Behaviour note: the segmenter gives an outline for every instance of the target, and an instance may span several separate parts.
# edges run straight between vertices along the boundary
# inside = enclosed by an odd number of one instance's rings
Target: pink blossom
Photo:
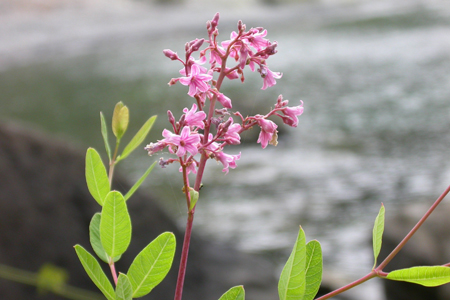
[[[267,35],[267,30],[260,30],[262,31],[257,31],[257,33],[252,35],[248,37],[247,38],[248,43],[258,51],[259,51],[265,48],[270,45],[270,42],[266,39],[263,38]]]
[[[241,129],[242,128],[240,124],[236,123],[229,125],[227,132],[225,133],[224,140],[229,144],[233,144],[235,145],[240,144],[240,135],[239,133]],[[230,118],[231,120],[233,119],[231,118]]]
[[[240,153],[237,155],[231,155],[227,154],[222,151],[220,151],[215,153],[215,158],[222,163],[224,168],[223,167],[222,172],[225,172],[227,175],[229,171],[229,168],[235,169],[237,165],[236,164],[236,160],[240,159],[241,155],[241,153]]]
[[[189,151],[192,155],[196,155],[198,152],[197,146],[200,141],[200,135],[195,132],[191,132],[190,128],[186,126],[183,129],[180,135],[174,134],[168,130],[164,129],[162,134],[165,138],[165,142],[177,147],[176,156],[180,157],[184,156]]]
[[[222,163],[224,168],[221,170],[227,174],[229,170],[227,169],[232,168],[232,169],[236,168],[236,160],[240,159],[241,155],[241,152],[237,155],[230,155],[223,152],[222,149],[223,145],[218,144],[220,143],[213,142],[207,146],[206,149],[207,150],[211,152],[211,157],[215,158],[218,161]],[[213,135],[209,133],[209,141],[213,140]]]
[[[277,134],[277,129],[276,131],[277,126],[274,122],[263,118],[259,115],[255,116],[257,117],[261,117],[257,119],[258,124],[261,128],[261,130],[257,143],[261,143],[262,149],[266,148],[269,143],[275,145],[276,145],[277,141],[276,142]]]
[[[275,79],[279,79],[282,77],[282,73],[278,72],[272,72],[269,68],[265,66],[261,66],[261,69],[257,70],[260,72],[261,76],[264,80],[262,89],[264,90],[268,87],[274,86],[276,83]]]
[[[212,80],[213,76],[212,76],[208,74],[202,74],[200,68],[200,66],[196,64],[193,64],[191,68],[191,74],[188,76],[179,78],[180,83],[184,85],[189,86],[189,90],[188,94],[192,97],[198,92],[205,92],[209,90],[209,86],[206,82]]]
[[[284,123],[292,127],[297,127],[298,123],[298,117],[302,114],[304,110],[302,101],[300,101],[300,105],[299,106],[291,107],[286,107],[281,110],[285,115],[284,119],[283,117],[282,119]]]
[[[199,128],[204,129],[204,125],[203,121],[206,117],[206,113],[202,111],[196,112],[197,110],[197,105],[194,103],[190,111],[186,108],[182,109],[185,114],[185,124],[188,126],[196,126]]]

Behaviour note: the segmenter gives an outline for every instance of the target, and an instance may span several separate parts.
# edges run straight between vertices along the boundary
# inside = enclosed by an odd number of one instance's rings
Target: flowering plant
[[[269,144],[277,146],[277,126],[269,117],[280,117],[282,122],[292,127],[298,127],[298,118],[303,112],[303,101],[296,106],[289,106],[289,102],[280,95],[270,112],[245,117],[237,111],[233,111],[232,100],[220,91],[224,79],[245,81],[244,70],[248,67],[253,72],[258,72],[263,79],[263,90],[276,84],[276,80],[281,78],[282,74],[268,69],[267,60],[276,53],[277,43],[266,40],[267,31],[259,27],[247,30],[245,25],[239,20],[236,32],[232,32],[228,41],[217,42],[219,16],[218,12],[207,24],[208,38],[194,40],[185,44],[185,54],[183,58],[171,50],[163,50],[164,55],[172,60],[181,62],[182,68],[179,72],[181,76],[170,80],[169,85],[179,83],[189,87],[188,95],[195,100],[190,108],[184,108],[183,113],[177,121],[172,111],[168,111],[168,118],[171,128],[162,130],[162,139],[145,147],[148,154],[152,155],[167,148],[173,157],[159,160],[160,167],[165,167],[173,163],[179,163],[188,215],[174,300],[181,300],[195,212],[206,164],[211,158],[222,164],[224,174],[237,167],[241,154],[229,154],[225,152],[227,146],[240,144],[240,133],[255,127],[260,130],[257,142],[265,149]],[[89,276],[109,300],[138,298],[145,295],[164,279],[172,264],[175,248],[175,239],[172,233],[163,233],[140,252],[126,273],[116,274],[115,263],[127,249],[131,238],[131,221],[128,214],[126,202],[152,170],[154,163],[125,196],[110,188],[115,165],[126,157],[143,142],[156,117],[149,119],[125,148],[122,153],[118,155],[120,141],[127,128],[129,115],[127,107],[118,102],[114,111],[112,129],[116,139],[116,146],[113,155],[109,147],[105,120],[101,114],[102,132],[109,161],[109,176],[96,149],[88,149],[86,157],[86,177],[89,189],[93,197],[102,207],[102,212],[94,215],[90,227],[91,244],[98,257],[109,265],[115,286],[114,288],[94,257],[79,244],[74,247]],[[290,256],[281,273],[278,288],[280,300],[292,299],[311,300],[317,295],[322,278],[322,250],[319,242],[315,240],[306,243],[304,231],[301,227]],[[388,257],[377,267],[377,259],[380,251],[384,225],[385,209],[382,205],[375,222],[373,232],[374,266],[367,275],[358,280],[317,299],[327,299],[374,277],[418,283],[427,286],[435,286],[450,282],[450,269],[447,265],[427,267],[415,267],[386,273],[382,270],[398,252],[450,190],[450,187],[438,199],[414,228]],[[242,286],[235,286],[225,293],[219,300],[244,299],[245,292]],[[195,180],[192,185],[188,174],[195,174]]]

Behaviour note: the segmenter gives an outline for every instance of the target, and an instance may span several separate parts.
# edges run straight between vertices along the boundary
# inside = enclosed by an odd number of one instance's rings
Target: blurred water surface
[[[244,144],[228,150],[231,155],[243,151],[238,167],[227,175],[222,174],[221,167],[212,162],[208,168],[196,216],[196,229],[208,238],[232,243],[242,250],[272,255],[281,262],[289,252],[301,223],[309,239],[317,239],[322,243],[326,268],[343,270],[351,280],[365,274],[372,266],[370,232],[381,202],[385,204],[388,216],[404,206],[416,202],[432,202],[450,182],[448,146],[450,142],[450,6],[447,1],[338,1],[308,2],[271,5],[237,1],[231,3],[199,1],[166,6],[140,2],[95,2],[59,7],[33,8],[4,12],[0,21],[0,81],[1,117],[19,119],[72,139],[83,146],[92,145],[101,149],[98,114],[101,109],[109,118],[116,101],[123,101],[130,107],[132,118],[130,131],[135,131],[149,115],[160,115],[148,142],[159,139],[162,129],[167,126],[166,111],[170,108],[179,117],[182,108],[192,106],[184,86],[166,86],[170,78],[178,76],[180,65],[165,58],[161,51],[166,48],[182,53],[186,41],[205,36],[205,23],[217,11],[221,11],[220,36],[225,41],[239,18],[249,27],[262,26],[269,30],[268,38],[279,42],[278,54],[267,62],[272,70],[285,73],[276,86],[261,92],[262,81],[256,74],[246,73],[246,84],[227,82],[223,91],[233,99],[235,108],[246,114],[264,113],[281,93],[295,105],[302,99],[306,110],[296,129],[280,127],[279,145],[262,150],[255,142],[258,131],[248,135]],[[177,167],[155,170],[145,188],[156,194],[183,226],[185,213]],[[143,153],[136,153],[122,170],[137,179],[145,168],[161,155],[149,158]],[[373,299],[379,299],[379,292],[372,294]]]

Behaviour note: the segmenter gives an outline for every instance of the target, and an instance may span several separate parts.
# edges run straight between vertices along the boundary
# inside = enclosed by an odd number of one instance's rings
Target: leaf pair
[[[445,284],[450,282],[450,268],[445,266],[420,266],[392,271],[386,277],[386,279],[413,283],[429,287],[433,287]],[[380,252],[382,243],[382,237],[384,229],[385,215],[385,209],[383,203],[375,220],[373,231],[373,249],[375,261],[374,264],[374,269],[376,265],[378,256]]]
[[[147,120],[123,150],[122,154],[120,154],[115,162],[116,163],[125,158],[135,150],[144,140],[150,131],[156,119],[156,116],[153,116]],[[116,105],[113,116],[113,122],[112,126],[113,132],[117,139],[117,141],[120,141],[127,127],[128,123],[123,120],[128,114],[128,109],[124,105],[121,109]],[[106,122],[104,117],[102,113],[100,113],[101,123],[101,130],[107,154],[110,162],[112,158],[109,143]]]
[[[278,286],[279,296],[280,300],[312,300],[318,292],[322,277],[322,250],[319,242],[315,240],[311,241],[306,244],[305,235],[303,229],[300,227],[297,239],[291,254],[281,273]]]
[[[80,245],[75,246],[76,252],[84,268],[91,279],[105,296],[109,300],[123,299],[124,300],[141,297],[147,294],[164,279],[171,267],[175,251],[176,242],[173,233],[166,232],[160,235],[139,253],[134,260],[126,274],[120,273],[115,290],[96,259]]]
[[[93,148],[88,148],[86,155],[86,160],[85,173],[87,185],[90,192],[94,199],[103,207],[106,197],[110,191],[110,186],[108,177],[106,169],[100,156],[98,152]],[[141,177],[132,187],[127,193],[124,197],[125,201],[129,199],[144,181],[151,172],[155,166],[156,162],[154,162],[146,171]]]

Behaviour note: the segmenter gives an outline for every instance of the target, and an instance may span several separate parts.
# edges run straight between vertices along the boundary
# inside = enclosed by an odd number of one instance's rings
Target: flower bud
[[[199,50],[199,49],[202,45],[204,41],[203,37],[202,39],[196,39],[193,44],[192,42],[191,51],[194,52]]]
[[[175,121],[175,119],[173,114],[169,109],[167,112],[169,122],[173,125],[174,125]]]
[[[179,58],[176,52],[173,51],[169,49],[164,49],[166,50],[163,50],[164,55],[170,59],[173,60],[177,60]]]
[[[211,21],[211,25],[213,28],[217,27],[219,20],[219,13],[217,12],[214,16],[212,20]]]
[[[128,107],[123,104],[122,102],[118,102],[115,107],[113,114],[112,123],[112,130],[117,139],[120,140],[127,129],[129,121],[129,111]]]

